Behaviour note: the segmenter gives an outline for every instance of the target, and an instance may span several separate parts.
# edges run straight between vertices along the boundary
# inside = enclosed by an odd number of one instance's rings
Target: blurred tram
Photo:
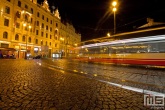
[[[90,44],[79,47],[79,59],[82,60],[94,62],[104,62],[118,64],[123,64],[140,65],[144,65],[161,66],[165,66],[165,27],[161,27],[163,28],[146,29],[148,30],[139,31],[131,33],[120,34],[115,36],[111,36],[117,38],[120,40],[116,40],[98,43]]]

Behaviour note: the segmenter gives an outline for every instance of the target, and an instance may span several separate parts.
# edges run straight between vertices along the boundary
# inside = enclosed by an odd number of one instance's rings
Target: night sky
[[[106,35],[109,32],[113,34],[113,26],[114,18],[111,4],[113,0],[48,0],[48,1],[50,8],[54,5],[57,9],[58,7],[62,20],[68,21],[68,22],[73,24],[77,31],[81,33],[83,42],[85,40],[106,36]],[[117,33],[134,30],[138,27],[146,23],[148,22],[146,21],[147,17],[153,18],[155,22],[165,22],[165,9],[164,0],[118,0],[118,4],[116,16],[116,29]],[[45,0],[38,0],[38,3],[40,3],[44,1]]]

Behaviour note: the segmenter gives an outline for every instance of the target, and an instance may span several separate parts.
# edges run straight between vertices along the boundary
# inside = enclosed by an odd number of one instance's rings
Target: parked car
[[[38,55],[34,57],[32,58],[34,59],[41,59],[41,57],[42,56]]]

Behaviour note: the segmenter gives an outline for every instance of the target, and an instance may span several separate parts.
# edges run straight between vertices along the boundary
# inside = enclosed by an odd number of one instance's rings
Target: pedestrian
[[[0,51],[0,59],[4,57],[3,56],[1,50]]]

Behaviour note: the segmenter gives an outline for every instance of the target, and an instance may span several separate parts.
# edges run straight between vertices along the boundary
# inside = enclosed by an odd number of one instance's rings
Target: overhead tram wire
[[[85,43],[94,41],[103,39],[108,38],[113,38],[113,37],[126,35],[138,33],[151,31],[158,30],[165,29],[165,26],[161,27],[160,27],[148,29],[135,31],[122,33],[116,34],[109,37],[108,36],[94,39],[89,40],[81,42],[81,43]]]

